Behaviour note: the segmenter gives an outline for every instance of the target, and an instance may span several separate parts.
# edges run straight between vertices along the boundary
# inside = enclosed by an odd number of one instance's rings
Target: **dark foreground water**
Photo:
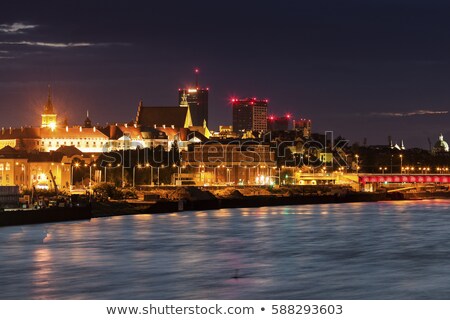
[[[450,299],[450,201],[433,200],[427,201],[314,205],[236,209],[157,215],[124,216],[94,219],[90,221],[0,228],[0,299]]]

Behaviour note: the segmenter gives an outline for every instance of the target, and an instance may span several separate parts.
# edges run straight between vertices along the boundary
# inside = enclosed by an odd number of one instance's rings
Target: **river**
[[[152,215],[119,216],[79,222],[57,223],[0,228],[0,299],[450,299],[450,200],[426,200],[420,201],[311,205],[232,209]]]

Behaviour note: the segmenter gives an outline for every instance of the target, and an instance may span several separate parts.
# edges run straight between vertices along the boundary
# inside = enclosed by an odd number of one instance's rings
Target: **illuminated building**
[[[82,126],[66,127],[65,128],[57,127],[53,129],[47,128],[41,128],[39,145],[36,149],[42,152],[47,152],[56,150],[62,146],[73,146],[83,152],[90,153],[99,153],[104,151],[104,148],[108,146],[110,138],[95,127],[91,128],[83,128]]]
[[[47,103],[44,106],[44,111],[42,115],[42,119],[41,126],[43,128],[48,128],[55,129],[57,125],[57,116],[54,110],[52,102],[51,92],[51,88],[49,85],[48,90],[49,90],[48,95]]]
[[[310,138],[312,133],[312,124],[311,120],[307,119],[300,119],[295,121],[293,121],[294,125],[294,130],[299,131],[302,135],[302,136],[306,138]]]
[[[37,189],[54,189],[50,174],[50,170],[55,179],[55,182],[60,190],[69,189],[71,181],[70,180],[73,163],[81,162],[90,163],[95,159],[88,155],[83,155],[80,151],[73,147],[62,147],[55,151],[49,152],[32,152],[20,151],[8,146],[0,149],[0,185],[5,186],[18,186],[21,188],[30,188],[33,186]]]
[[[209,138],[211,134],[206,126],[193,126],[187,96],[183,96],[180,106],[164,107],[144,107],[142,101],[139,105],[135,122],[98,127],[93,126],[88,112],[83,126],[56,125],[57,116],[54,110],[50,90],[48,100],[44,107],[44,111],[42,115],[42,123],[40,127],[2,128],[0,134],[0,148],[8,146],[16,150],[27,151],[52,152],[57,150],[61,147],[75,147],[83,153],[100,153],[115,150],[145,148],[153,148],[161,146],[167,151],[176,143],[180,149],[186,149],[189,142],[188,136],[189,132],[198,132],[203,136]]]
[[[432,150],[432,153],[436,155],[437,154],[448,153],[449,151],[449,146],[447,142],[445,141],[444,140],[443,134],[440,134],[438,141],[435,144]]]
[[[6,146],[0,150],[0,185],[3,186],[24,185],[27,183],[29,174],[27,170],[28,165],[28,161],[26,157],[21,153],[9,146]]]
[[[240,185],[259,184],[263,180],[269,184],[274,182],[273,176],[275,175],[276,162],[275,157],[275,151],[271,149],[270,144],[251,142],[253,143],[247,143],[237,140],[227,143],[223,143],[216,141],[209,141],[205,143],[198,143],[189,145],[188,150],[182,153],[183,166],[195,167],[193,179],[197,185],[214,184],[233,184]]]
[[[239,138],[239,135],[233,131],[233,127],[230,125],[221,125],[219,126],[219,130],[218,132],[214,132],[212,136],[213,138],[226,139],[235,138]]]
[[[181,106],[185,96],[185,98],[190,108],[190,112],[192,117],[192,126],[204,126],[208,124],[208,102],[209,88],[203,88],[199,87],[198,80],[198,76],[199,70],[195,69],[196,78],[195,85],[191,87],[180,89],[178,91],[178,101]]]
[[[231,100],[233,111],[233,128],[235,132],[258,131],[267,131],[267,118],[268,100],[259,100],[255,98],[238,99],[234,98]]]

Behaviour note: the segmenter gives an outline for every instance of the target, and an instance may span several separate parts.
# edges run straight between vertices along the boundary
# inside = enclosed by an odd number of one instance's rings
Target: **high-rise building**
[[[291,120],[291,116],[292,115],[288,114],[282,117],[279,117],[272,115],[267,118],[268,129],[266,130],[271,131],[286,131],[289,129],[289,125]]]
[[[233,98],[231,102],[232,102],[233,112],[233,129],[235,132],[250,131],[267,131],[267,118],[268,100],[259,100],[255,98],[237,99]]]
[[[181,106],[184,94],[185,96],[190,108],[193,126],[203,126],[205,122],[208,124],[208,100],[209,88],[202,88],[199,86],[198,79],[199,70],[195,69],[196,80],[195,81],[195,85],[187,88],[179,89],[179,93],[178,102]]]

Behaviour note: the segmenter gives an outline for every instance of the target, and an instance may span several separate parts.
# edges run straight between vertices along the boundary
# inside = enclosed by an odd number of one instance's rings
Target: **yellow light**
[[[50,130],[55,130],[56,126],[56,123],[54,122],[50,122],[48,126],[52,129]]]

